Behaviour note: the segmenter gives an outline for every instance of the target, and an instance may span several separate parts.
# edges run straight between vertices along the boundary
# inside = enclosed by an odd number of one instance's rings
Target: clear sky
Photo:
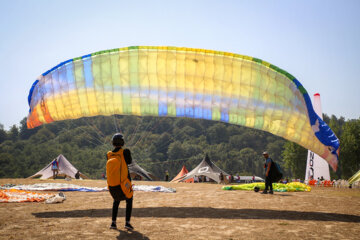
[[[17,124],[28,114],[27,95],[32,84],[39,75],[63,61],[101,50],[138,45],[171,46],[200,48],[231,52],[263,59],[289,72],[299,80],[311,96],[318,91],[321,95],[323,113],[330,115],[342,116],[347,119],[360,117],[360,63],[359,59],[360,47],[360,1],[304,0],[295,1],[283,0],[279,1],[265,0],[232,1],[222,0],[213,1],[193,0],[136,1],[82,0],[0,0],[0,122],[7,130],[12,124]]]

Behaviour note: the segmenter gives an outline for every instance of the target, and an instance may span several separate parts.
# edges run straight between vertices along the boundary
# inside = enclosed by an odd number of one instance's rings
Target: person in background
[[[222,172],[220,172],[219,177],[220,183],[222,184],[226,183],[224,181],[224,176]]]
[[[198,176],[195,175],[194,178],[194,183],[198,183]]]
[[[78,170],[77,173],[75,175],[75,179],[80,179],[80,172]]]
[[[169,173],[167,169],[165,172],[165,181],[168,182],[169,180]]]
[[[51,168],[53,172],[53,179],[56,179],[57,176],[59,171],[59,165],[57,159],[53,159],[55,160],[52,162],[52,168]]]
[[[229,176],[229,183],[232,183],[233,181],[233,175],[231,173]]]
[[[128,230],[132,230],[134,229],[130,222],[132,210],[133,198],[133,193],[131,179],[128,168],[128,165],[132,163],[132,159],[130,150],[121,148],[125,145],[123,135],[116,133],[112,138],[112,143],[115,148],[107,153],[107,159],[106,170],[107,180],[109,191],[113,199],[112,218],[112,222],[109,229],[117,229],[116,221],[117,217],[119,204],[121,200],[126,200],[126,207],[125,228]]]
[[[265,188],[262,194],[267,194],[270,189],[269,194],[273,194],[273,191],[272,180],[270,176],[270,173],[272,161],[270,157],[269,156],[268,152],[264,151],[266,152],[263,152],[263,157],[265,158],[265,162],[264,166],[265,170]]]

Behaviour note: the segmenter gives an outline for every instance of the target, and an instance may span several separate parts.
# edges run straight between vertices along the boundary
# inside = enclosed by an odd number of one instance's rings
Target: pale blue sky
[[[37,76],[61,62],[76,57],[101,50],[138,45],[153,45],[201,48],[231,52],[256,57],[269,62],[289,72],[301,82],[311,96],[318,91],[321,95],[323,113],[330,115],[343,116],[347,119],[360,117],[360,66],[359,62],[360,44],[360,1],[356,0],[332,1],[328,0],[306,1],[273,1],[269,0],[229,1],[224,0],[212,1],[191,0],[187,1],[149,1],[31,0],[0,0],[0,122],[7,129],[27,115],[28,110],[27,99],[29,89]]]

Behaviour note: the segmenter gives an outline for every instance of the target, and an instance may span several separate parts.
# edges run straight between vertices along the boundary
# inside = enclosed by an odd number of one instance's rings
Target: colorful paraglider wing
[[[5,202],[9,203],[12,202],[41,202],[46,200],[49,199],[55,195],[53,194],[48,194],[33,192],[26,191],[22,190],[12,189],[0,189],[0,203]]]
[[[279,183],[273,183],[273,190],[277,192],[307,192],[311,191],[311,187],[305,184],[298,182],[292,182],[290,183],[285,184]],[[235,185],[226,186],[222,187],[222,190],[240,190],[253,191],[257,186],[260,190],[264,190],[265,188],[265,183],[261,182],[263,183],[251,183],[247,184]]]
[[[98,52],[69,60],[58,65],[41,75],[32,86],[29,96],[30,111],[27,123],[29,128],[60,120],[100,115],[111,115],[116,114],[146,116],[162,116],[200,118],[225,122],[263,130],[297,143],[323,157],[336,171],[339,141],[327,125],[314,112],[310,99],[305,89],[293,76],[271,64],[256,58],[235,54],[208,50],[170,47],[129,47]]]
[[[349,184],[353,184],[355,182],[360,181],[360,170],[356,173],[348,180]]]

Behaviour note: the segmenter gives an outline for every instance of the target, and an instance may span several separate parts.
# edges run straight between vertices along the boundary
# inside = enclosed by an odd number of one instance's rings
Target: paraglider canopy
[[[188,48],[168,47],[134,46],[97,52],[63,62],[39,76],[32,86],[28,98],[30,109],[27,124],[29,128],[60,120],[100,115],[109,115],[120,114],[124,115],[184,117],[205,119],[225,122],[263,130],[292,141],[316,153],[327,161],[336,171],[339,141],[333,132],[315,112],[307,92],[296,78],[282,69],[260,59],[231,53],[209,50]]]

